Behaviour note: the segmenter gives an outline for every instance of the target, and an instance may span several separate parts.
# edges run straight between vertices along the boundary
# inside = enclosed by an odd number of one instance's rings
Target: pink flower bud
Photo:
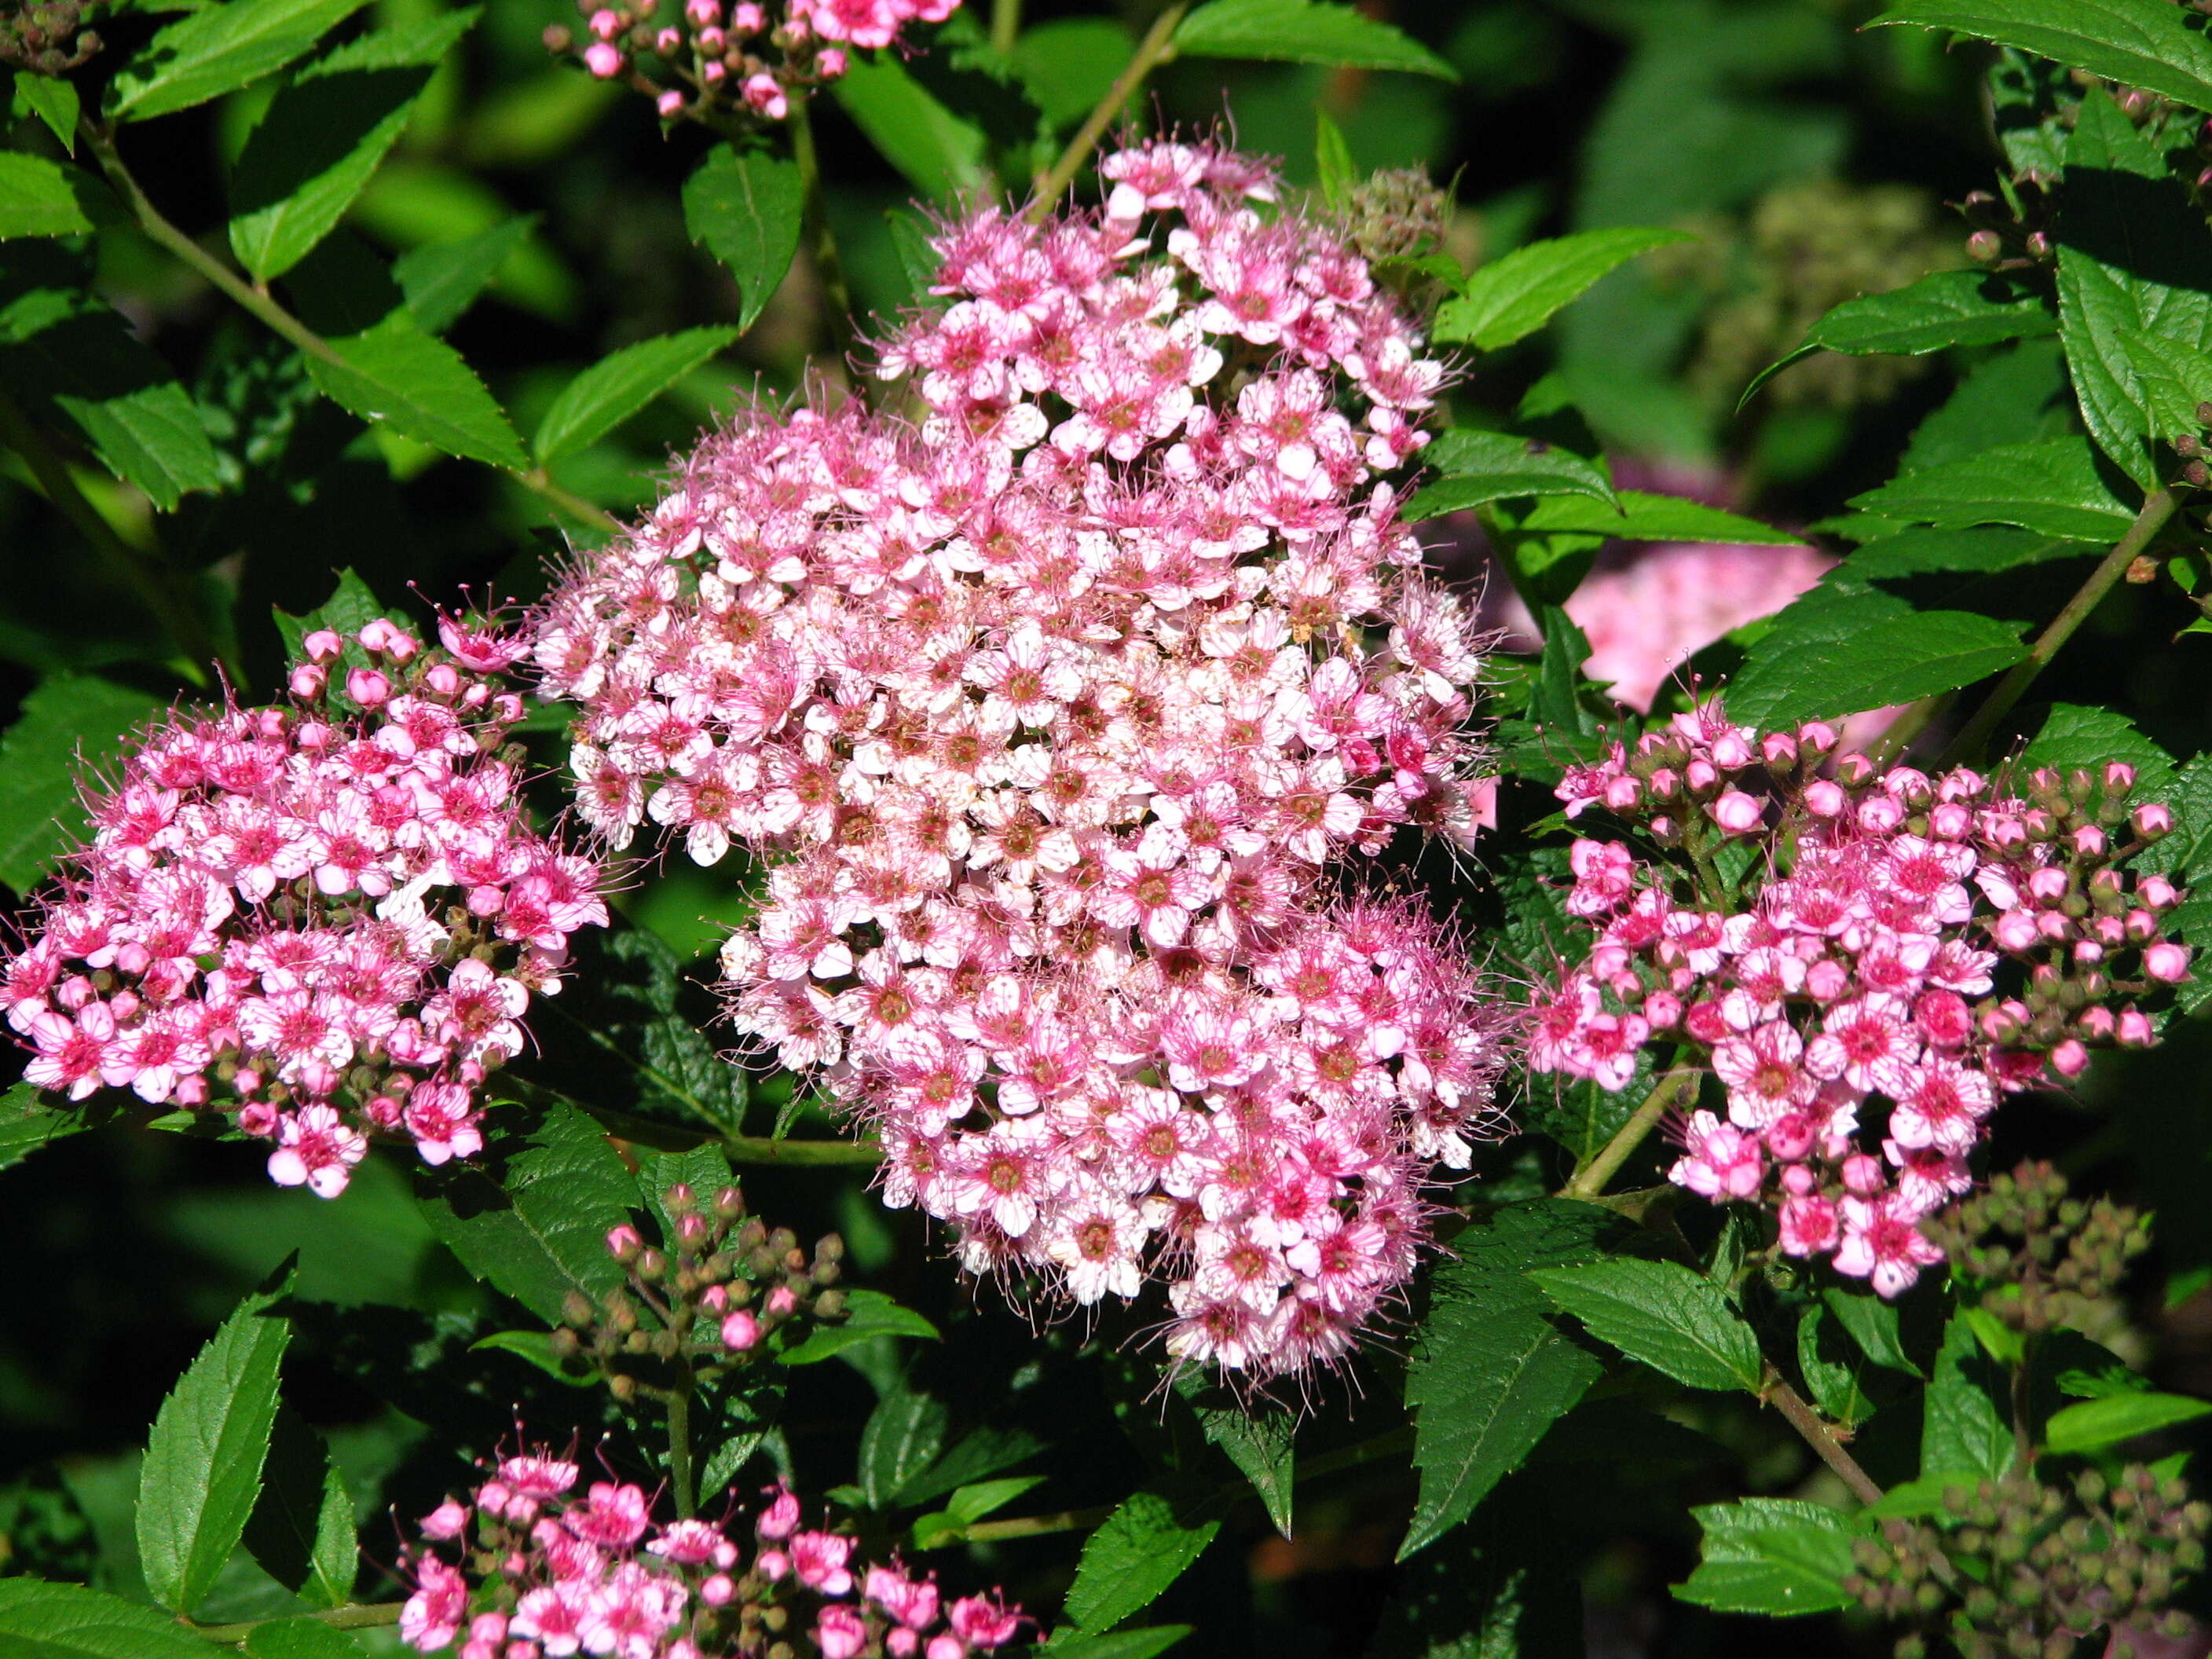
[[[643,1242],[635,1227],[623,1223],[610,1230],[605,1237],[608,1253],[617,1261],[626,1266],[636,1261],[644,1249]]]
[[[382,673],[372,669],[356,669],[349,672],[346,679],[346,693],[352,701],[364,708],[373,708],[383,705],[391,696],[391,683]]]
[[[2106,790],[2118,793],[2125,793],[2135,787],[2136,777],[2136,769],[2132,765],[2124,762],[2114,761],[2106,763],[2102,773]]]
[[[2138,836],[2147,840],[2163,837],[2172,831],[2173,823],[2171,809],[2163,803],[2142,804],[2135,810],[2132,818],[2133,828]]]
[[[820,52],[816,60],[816,72],[824,80],[833,80],[842,77],[846,72],[848,62],[848,54],[842,47],[830,47]]]
[[[1809,1167],[1801,1163],[1791,1163],[1782,1170],[1781,1184],[1784,1191],[1794,1196],[1803,1196],[1818,1189],[1818,1176]]]
[[[2075,853],[2084,857],[2100,857],[2106,853],[2108,843],[2103,829],[2093,824],[2081,824],[2072,832],[2071,842]]]
[[[424,1536],[438,1541],[448,1540],[459,1535],[468,1525],[469,1510],[455,1500],[448,1499],[421,1520],[420,1529]]]
[[[729,26],[733,33],[748,34],[760,33],[766,26],[766,17],[763,9],[751,0],[742,0],[732,11]]]
[[[682,47],[684,37],[680,30],[672,26],[659,30],[654,38],[654,50],[664,57],[673,57]]]
[[[1935,839],[1945,841],[1962,841],[1970,835],[1972,826],[1972,815],[1968,808],[1958,802],[1944,802],[1936,806],[1929,814],[1930,834]]]
[[[423,684],[429,692],[439,697],[451,697],[459,691],[463,684],[459,672],[452,664],[441,662],[431,666],[423,677]]]
[[[1862,785],[1875,775],[1875,769],[1872,761],[1863,753],[1854,752],[1844,756],[1836,763],[1837,775],[1847,786],[1856,787]]]
[[[719,25],[722,17],[721,0],[688,0],[684,14],[694,26],[702,28]]]
[[[1654,992],[1643,1002],[1641,1012],[1653,1030],[1670,1029],[1683,1017],[1683,1006],[1680,999],[1670,992]]]
[[[2056,902],[2064,898],[2069,890],[2069,883],[2065,871],[2053,866],[2043,866],[2032,872],[2027,884],[2027,890],[2032,897],[2046,905]]]
[[[1641,783],[1632,776],[1623,775],[1608,780],[1605,787],[1603,801],[1607,809],[1618,812],[1626,812],[1633,809],[1640,799],[1643,790]]]
[[[2084,1009],[2076,1021],[2076,1029],[2086,1041],[2095,1042],[2109,1042],[2113,1036],[2117,1025],[2116,1018],[2111,1009],[2097,1004]]]
[[[1683,771],[1686,787],[1694,794],[1707,793],[1717,788],[1720,781],[1719,770],[1708,760],[1699,757],[1692,760]]]
[[[307,634],[302,640],[302,648],[311,662],[325,663],[333,660],[342,654],[343,647],[340,635],[335,630],[322,629]]]
[[[2191,953],[2188,947],[2170,940],[2162,940],[2148,945],[2143,953],[2143,969],[2148,977],[2163,983],[2178,983],[2187,978]]]
[[[671,88],[662,93],[656,100],[657,112],[662,119],[672,119],[682,112],[684,101],[683,94],[679,90]]]
[[[1826,779],[1814,781],[1806,788],[1804,799],[1807,810],[1817,817],[1833,818],[1842,815],[1848,804],[1848,797],[1843,788],[1833,781]]]
[[[617,76],[623,67],[624,58],[620,50],[610,43],[602,40],[593,42],[584,52],[585,64],[589,72],[597,78],[608,79]]]
[[[710,56],[720,56],[725,50],[728,42],[724,33],[719,27],[709,27],[701,30],[696,38],[698,47],[702,52]]]
[[[1770,766],[1779,769],[1795,766],[1798,757],[1798,746],[1796,739],[1789,734],[1781,732],[1770,732],[1761,741],[1761,756]]]
[[[1831,959],[1824,958],[1808,968],[1805,990],[1815,1001],[1824,1005],[1833,1002],[1844,995],[1852,988],[1850,972],[1841,964]]]
[[[1815,757],[1824,755],[1833,749],[1838,739],[1837,730],[1826,722],[1815,721],[1804,724],[1798,728],[1797,740],[1802,749]]]
[[[1709,805],[1708,811],[1714,820],[1724,831],[1733,835],[1748,835],[1759,829],[1763,817],[1763,806],[1758,799],[1741,791],[1730,790],[1724,793]]]
[[[1870,1197],[1881,1193],[1885,1184],[1885,1176],[1880,1162],[1871,1155],[1858,1152],[1843,1160],[1841,1173],[1843,1182],[1847,1191],[1858,1197]]]
[[[2138,884],[2137,895],[2140,902],[2152,911],[2165,910],[2179,902],[2179,893],[2164,876],[2150,875],[2142,878]]]
[[[769,119],[782,119],[788,114],[788,102],[781,86],[771,74],[756,73],[744,82],[741,94],[748,106]]]
[[[2050,1056],[2050,1064],[2053,1071],[2062,1078],[2069,1080],[2078,1078],[2086,1069],[2089,1062],[2089,1052],[2083,1043],[2075,1038],[2067,1038],[2054,1048]]]
[[[610,41],[623,29],[624,21],[614,9],[602,7],[592,14],[587,22],[587,27],[597,40],[603,42]]]
[[[1884,835],[1896,830],[1905,816],[1905,807],[1893,798],[1883,794],[1862,801],[1856,816],[1859,827],[1870,835]]]
[[[719,1607],[726,1605],[734,1597],[736,1586],[727,1573],[717,1573],[711,1576],[700,1586],[699,1594],[701,1600],[709,1607]]]
[[[294,696],[307,701],[317,699],[323,696],[327,685],[327,670],[319,665],[307,664],[294,669],[289,678],[289,688]]]
[[[724,1346],[732,1352],[741,1352],[750,1351],[761,1340],[761,1329],[758,1321],[750,1311],[741,1309],[732,1312],[724,1320],[720,1328],[720,1336]]]
[[[2154,1041],[2154,1030],[2149,1018],[2137,1009],[2131,1006],[2123,1010],[2118,1018],[2116,1033],[2118,1042],[2123,1046],[2133,1048],[2149,1047]]]

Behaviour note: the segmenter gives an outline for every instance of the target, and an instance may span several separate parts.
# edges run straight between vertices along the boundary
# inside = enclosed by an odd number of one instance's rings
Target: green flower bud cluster
[[[2186,1614],[2170,1606],[2186,1577],[2203,1568],[2212,1504],[2190,1498],[2185,1482],[2132,1464],[2112,1481],[2095,1470],[2081,1471],[2066,1486],[2047,1485],[2026,1474],[1945,1490],[1942,1514],[1932,1522],[1886,1520],[1879,1537],[1862,1539],[1854,1547],[1857,1571],[1844,1579],[1844,1589],[1871,1611],[1917,1625],[1896,1644],[1897,1659],[1922,1659],[1939,1616],[1948,1613],[1947,1636],[1965,1659],[2067,1659],[2082,1638],[2112,1626],[2178,1637],[2193,1627]]]
[[[81,0],[0,0],[0,64],[46,76],[60,76],[82,65],[103,48],[100,35],[84,26],[90,7]]]
[[[2033,1335],[2063,1326],[2096,1335],[2112,1331],[2124,1322],[2116,1295],[2130,1263],[2149,1247],[2148,1217],[2102,1198],[2089,1202],[2070,1196],[2067,1182],[2048,1163],[2029,1162],[1994,1178],[1987,1190],[1927,1224],[1930,1236],[1945,1250],[1955,1274],[1982,1285],[1982,1306],[2011,1328]]]
[[[743,1194],[733,1185],[703,1198],[685,1183],[677,1183],[662,1195],[668,1236],[660,1245],[647,1243],[636,1226],[617,1225],[606,1237],[607,1251],[625,1270],[626,1284],[598,1300],[572,1291],[550,1341],[556,1358],[584,1360],[603,1376],[617,1400],[659,1396],[681,1384],[678,1373],[711,1374],[761,1362],[800,1341],[815,1323],[839,1322],[848,1312],[841,1280],[843,1242],[834,1233],[817,1240],[810,1257],[788,1228],[771,1228],[747,1213]]]
[[[1978,266],[2004,271],[2048,270],[2055,265],[2056,249],[2051,233],[2056,216],[2056,200],[2045,182],[2030,173],[1999,181],[1999,192],[1972,191],[1957,206],[1971,229],[1966,245],[1968,258]]]
[[[1437,248],[1443,240],[1449,209],[1449,197],[1432,183],[1425,169],[1407,168],[1381,171],[1364,178],[1352,186],[1342,216],[1346,239],[1370,263],[1416,257]]]

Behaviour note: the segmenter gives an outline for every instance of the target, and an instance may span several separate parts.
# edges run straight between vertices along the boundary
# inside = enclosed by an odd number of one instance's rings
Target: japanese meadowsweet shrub
[[[885,1199],[955,1223],[970,1268],[1030,1272],[1078,1304],[1135,1295],[1148,1271],[1171,1280],[1172,1352],[1262,1376],[1334,1358],[1413,1266],[1428,1164],[1464,1164],[1488,1115],[1501,1016],[1458,950],[1419,908],[1343,896],[1333,872],[1380,851],[1401,824],[1463,835],[1479,751],[1465,733],[1480,659],[1463,605],[1422,579],[1389,477],[1414,454],[1442,374],[1408,316],[1327,227],[1277,210],[1267,167],[1210,144],[1155,142],[1107,155],[1103,207],[1030,222],[985,209],[944,227],[934,292],[945,301],[884,343],[877,365],[916,414],[757,410],[701,445],[644,526],[579,567],[545,608],[536,650],[547,694],[580,703],[573,763],[581,817],[617,848],[649,820],[707,864],[738,845],[769,861],[761,911],[721,951],[734,1021],[787,1066],[817,1077],[884,1139]]]
[[[1944,1254],[1918,1224],[1974,1186],[1968,1161],[2003,1096],[2078,1078],[2094,1047],[2150,1045],[2156,1029],[2138,1001],[2188,977],[2191,950],[2164,935],[2160,920],[2181,897],[2166,877],[2130,873],[2127,860],[2172,828],[2169,808],[2130,803],[2136,775],[2124,763],[2064,776],[2047,769],[2006,783],[1961,767],[1933,773],[1836,751],[1836,732],[1822,722],[1767,734],[1732,723],[1717,697],[1570,773],[1557,792],[1572,818],[1598,808],[1642,840],[1577,839],[1565,909],[1593,929],[1591,951],[1544,990],[1530,1032],[1529,1066],[1626,1090],[1644,1052],[1675,1045],[1725,1086],[1727,1113],[1691,1112],[1669,1179],[1715,1201],[1755,1200],[1776,1211],[1784,1254],[1819,1258],[1894,1297]]]
[[[897,1565],[860,1565],[852,1536],[802,1527],[799,1499],[780,1486],[746,1522],[731,1504],[722,1517],[656,1518],[654,1499],[640,1486],[614,1479],[589,1480],[576,1458],[537,1445],[497,1459],[465,1502],[450,1498],[420,1522],[421,1540],[402,1565],[414,1589],[398,1621],[402,1641],[419,1653],[457,1652],[460,1659],[560,1659],[580,1652],[630,1659],[720,1659],[720,1656],[809,1653],[832,1659],[879,1653],[898,1659],[956,1659],[999,1650],[1018,1638],[1029,1620],[997,1595],[943,1599],[933,1575],[913,1576]]]
[[[336,1197],[376,1133],[405,1137],[432,1165],[481,1150],[477,1092],[487,1073],[521,1050],[531,998],[558,993],[569,937],[608,921],[597,868],[530,828],[517,794],[520,752],[507,743],[524,702],[501,678],[527,646],[517,638],[447,618],[432,648],[389,620],[375,619],[349,640],[327,629],[307,635],[284,704],[171,714],[139,735],[111,783],[86,787],[94,833],[40,898],[26,945],[5,959],[8,1023],[33,1052],[25,1076],[36,1085],[82,1099],[103,1085],[129,1089],[144,1102],[228,1115],[244,1133],[269,1141],[271,1179]]]

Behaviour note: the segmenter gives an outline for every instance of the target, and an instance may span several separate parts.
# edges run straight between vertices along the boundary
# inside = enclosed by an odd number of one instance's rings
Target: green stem
[[[1682,1070],[1663,1075],[1625,1124],[1597,1153],[1577,1170],[1559,1193],[1559,1197],[1592,1201],[1599,1198],[1608,1182],[1668,1111],[1683,1099],[1692,1098],[1701,1073],[1694,1070]]]
[[[860,394],[866,383],[853,360],[854,343],[853,305],[838,247],[830,222],[819,159],[806,99],[793,101],[787,123],[791,131],[793,155],[801,181],[803,206],[826,329],[839,371],[848,386]]]
[[[875,1164],[882,1159],[881,1142],[869,1137],[850,1141],[841,1139],[776,1139],[764,1137],[723,1136],[720,1143],[726,1156],[735,1164],[791,1167]]]
[[[2001,720],[2176,513],[2179,502],[2170,489],[2152,491],[2125,534],[2031,647],[2027,656],[2003,678],[1989,698],[1946,750],[1940,764],[1948,767],[1978,754]]]
[[[990,32],[992,44],[995,50],[1003,56],[1012,52],[1019,34],[1022,14],[1022,0],[994,0]]]
[[[1015,1539],[1093,1528],[1114,1513],[1114,1505],[1091,1508],[971,1524],[958,1534],[958,1540],[969,1543]]]
[[[681,1363],[678,1384],[669,1392],[666,1402],[666,1423],[669,1444],[672,1497],[679,1519],[690,1519],[696,1512],[696,1494],[690,1451],[692,1376],[688,1360]]]
[[[90,543],[97,553],[137,592],[164,628],[182,656],[186,672],[196,686],[208,685],[207,665],[221,662],[220,655],[188,588],[172,564],[128,544],[83,495],[66,463],[33,420],[3,389],[0,389],[0,441],[22,458],[51,504]]]
[[[1060,198],[1075,179],[1105,131],[1152,70],[1174,58],[1173,34],[1189,8],[1188,0],[1178,0],[1157,18],[1108,92],[1094,108],[1051,167],[1035,179],[1033,198],[1023,216],[1030,225],[1040,224],[1055,210]]]
[[[79,136],[142,231],[243,310],[303,353],[325,363],[345,366],[347,361],[331,343],[294,316],[265,291],[250,283],[191,239],[159,211],[124,163],[109,130],[87,118],[80,118]],[[562,510],[604,533],[619,534],[623,526],[613,515],[554,483],[540,468],[495,469]]]
[[[1777,1407],[1820,1459],[1838,1476],[1862,1503],[1870,1505],[1881,1500],[1883,1490],[1850,1455],[1828,1425],[1778,1373],[1769,1367],[1760,1391],[1764,1399]]]
[[[2014,1442],[2014,1474],[2026,1474],[2034,1461],[2034,1447],[2030,1425],[2032,1405],[2031,1391],[2033,1335],[2023,1335],[2020,1358],[2012,1370],[2009,1389],[2009,1404]]]
[[[349,1604],[332,1608],[284,1614],[272,1619],[212,1626],[186,1625],[191,1632],[213,1642],[236,1644],[243,1642],[262,1626],[283,1620],[305,1619],[339,1630],[372,1628],[398,1624],[404,1603],[398,1602]]]

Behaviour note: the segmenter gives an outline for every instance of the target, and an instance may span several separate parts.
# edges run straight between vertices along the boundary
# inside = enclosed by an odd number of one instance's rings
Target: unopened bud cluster
[[[2212,1505],[2191,1499],[2179,1478],[2160,1479],[2148,1468],[2131,1464],[2113,1481],[2094,1470],[2082,1471],[2067,1486],[2048,1486],[2025,1474],[1946,1489],[1943,1513],[1931,1524],[1893,1518],[1854,1548],[1858,1571],[1844,1580],[1844,1588],[1873,1612],[1932,1629],[1948,1611],[1942,1630],[1965,1659],[2069,1659],[2084,1636],[2110,1629],[2179,1637],[2193,1628],[2186,1615],[2170,1607],[2185,1578],[2202,1568]],[[1920,1659],[1929,1650],[1926,1636],[1917,1629],[1897,1642],[1898,1659]]]
[[[1989,1188],[1930,1224],[1929,1233],[1948,1258],[1954,1273],[1984,1285],[1981,1305],[2008,1326],[2030,1334],[2064,1327],[2098,1335],[2121,1322],[2113,1298],[2130,1262],[2147,1250],[2151,1241],[2147,1217],[2103,1198],[2087,1202],[2070,1196],[2066,1181],[2048,1163],[2029,1162],[1993,1179]]]
[[[82,65],[103,47],[99,33],[84,26],[90,7],[81,0],[31,0],[30,3],[0,3],[0,64],[41,76],[58,76]]]
[[[1450,211],[1450,198],[1432,182],[1425,168],[1381,170],[1361,179],[1352,188],[1342,210],[1346,242],[1364,258],[1372,263],[1416,257],[1435,248],[1443,240]]]
[[[555,55],[575,57],[595,78],[621,78],[653,96],[663,119],[702,118],[725,112],[780,122],[790,113],[790,100],[844,75],[851,50],[889,47],[909,21],[941,21],[957,9],[957,0],[787,0],[779,15],[755,0],[673,0],[664,14],[659,0],[578,0],[586,22],[581,34],[557,23],[544,30],[544,42]]]
[[[1559,791],[1571,818],[1600,807],[1638,832],[1638,839],[1576,842],[1565,908],[1596,930],[1590,954],[1539,994],[1529,1041],[1530,1069],[1587,1078],[1615,1092],[1629,1088],[1644,1050],[1671,1046],[1712,1070],[1727,1087],[1728,1116],[1694,1112],[1670,1179],[1717,1201],[1757,1199],[1775,1206],[1784,1254],[1822,1257],[1893,1297],[1942,1255],[1918,1223],[1972,1185],[1966,1162],[2002,1095],[2081,1076],[2094,1046],[2149,1046],[2156,1030],[2135,999],[2188,978],[2191,950],[2163,936],[2161,918],[2181,897],[2164,876],[2129,872],[2128,861],[2173,826],[2168,807],[2133,801],[2134,769],[2116,762],[2094,773],[2039,770],[2012,788],[1961,768],[1938,775],[1835,752],[1838,734],[1823,723],[1766,734],[1730,723],[1716,699],[1569,775]],[[1671,858],[1638,856],[1652,842]]]
[[[2001,271],[2048,269],[2055,264],[2056,245],[2051,234],[2056,216],[2056,199],[2042,180],[2030,174],[2002,182],[2002,195],[1983,191],[1971,191],[1958,206],[1972,229],[1966,244],[1966,255],[1978,265]]]
[[[835,1233],[817,1239],[810,1257],[788,1228],[770,1228],[748,1214],[742,1192],[731,1185],[703,1198],[685,1183],[676,1183],[662,1197],[669,1234],[660,1245],[648,1243],[636,1227],[625,1224],[609,1231],[607,1251],[625,1270],[627,1284],[596,1303],[579,1291],[570,1292],[551,1341],[556,1358],[583,1358],[603,1375],[618,1400],[664,1392],[684,1368],[696,1376],[757,1361],[796,1342],[817,1322],[836,1322],[847,1313],[841,1279],[843,1243]]]

